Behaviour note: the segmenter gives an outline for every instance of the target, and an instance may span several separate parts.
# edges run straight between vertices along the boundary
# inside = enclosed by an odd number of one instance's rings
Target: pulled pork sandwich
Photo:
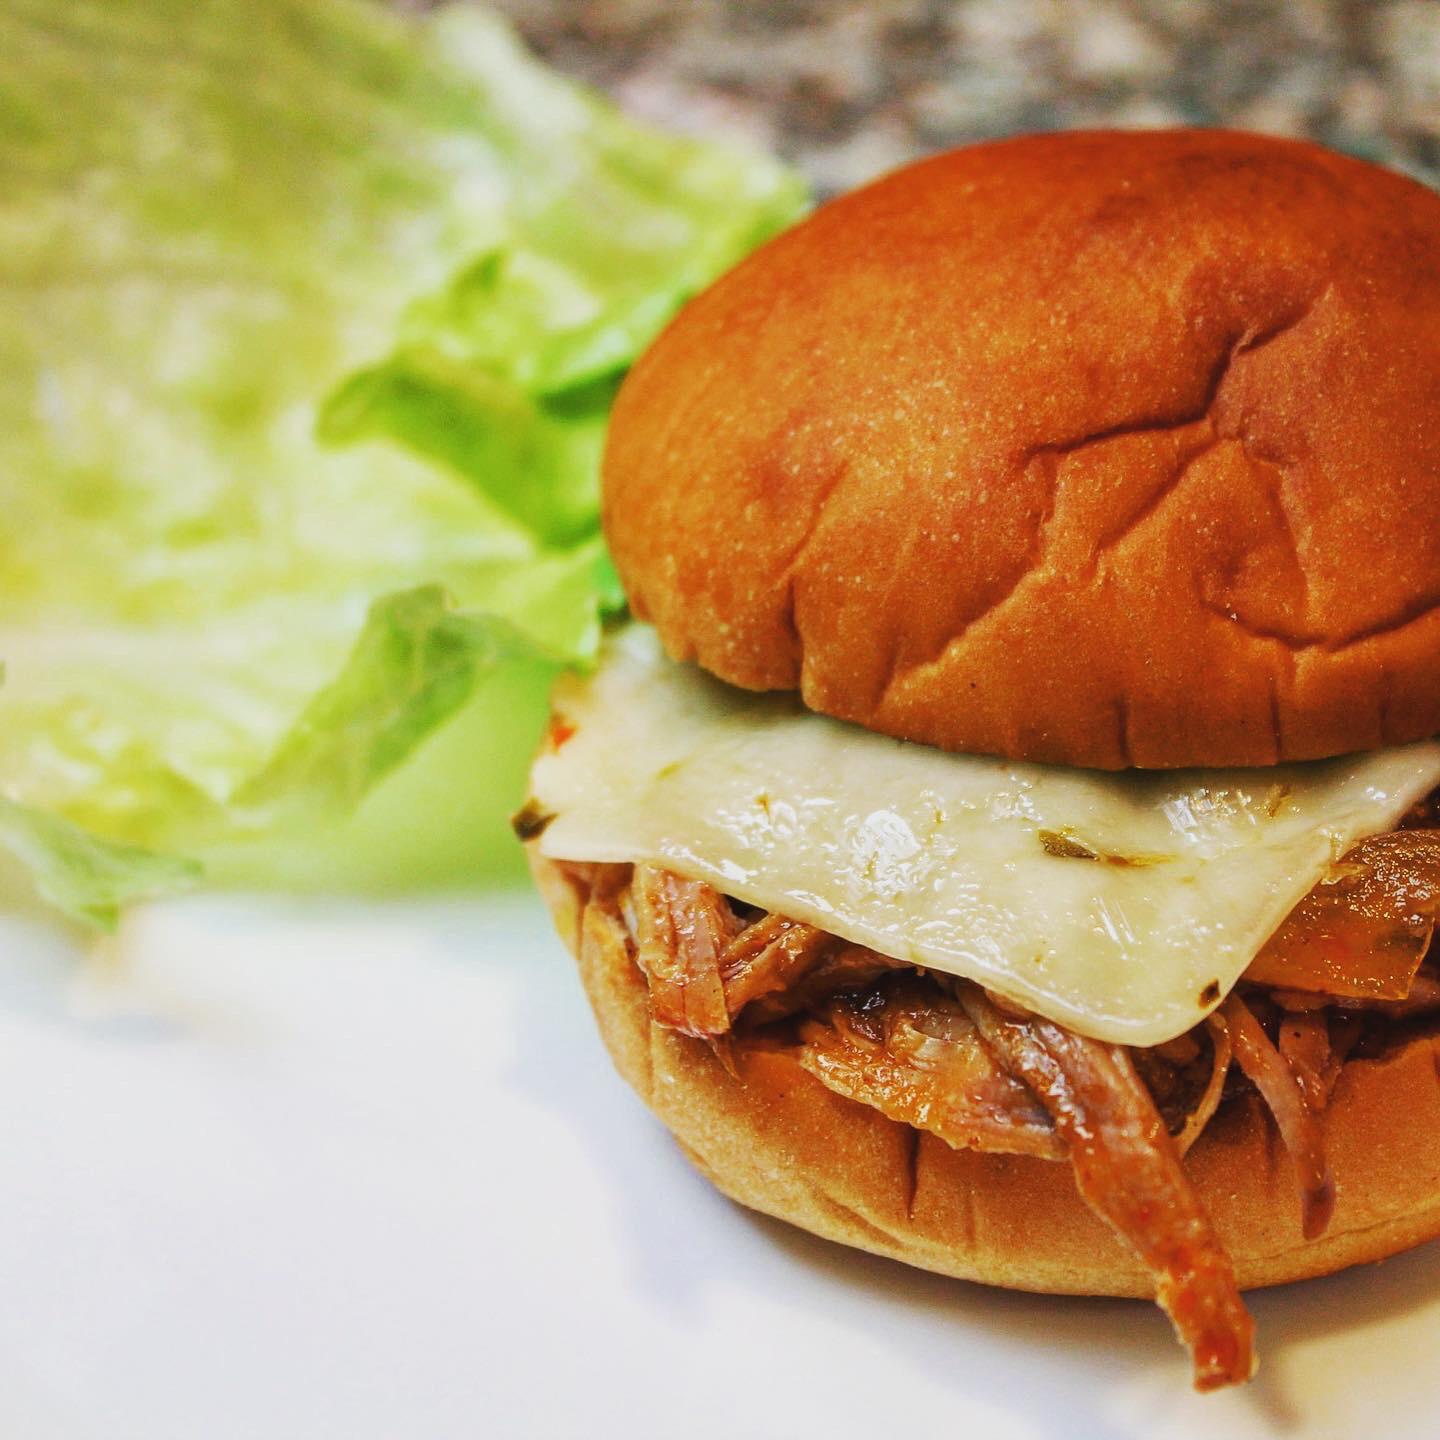
[[[1440,1232],[1440,964],[1431,943],[1440,890],[1440,345],[1440,199],[1409,179],[1303,144],[1230,132],[1047,135],[978,146],[919,163],[821,209],[691,302],[631,373],[619,395],[604,466],[607,537],[639,622],[611,636],[596,672],[563,681],[519,827],[618,1067],[722,1191],[819,1234],[955,1276],[1048,1292],[1155,1296],[1192,1354],[1198,1388],[1243,1381],[1253,1372],[1252,1322],[1239,1292],[1380,1258]]]

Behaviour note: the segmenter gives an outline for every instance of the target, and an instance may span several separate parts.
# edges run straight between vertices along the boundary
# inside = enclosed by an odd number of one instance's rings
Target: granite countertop
[[[1440,173],[1440,3],[1430,0],[1097,0],[760,0],[491,0],[550,63],[606,90],[631,112],[684,131],[731,134],[787,157],[825,194],[846,189],[917,155],[980,138],[1043,128],[1219,124],[1302,136],[1434,177]]]

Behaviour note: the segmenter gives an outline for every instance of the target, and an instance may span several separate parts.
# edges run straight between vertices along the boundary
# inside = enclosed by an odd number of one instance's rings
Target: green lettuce
[[[75,918],[106,929],[114,927],[122,903],[145,896],[161,894],[196,881],[200,874],[199,864],[184,857],[166,855],[99,838],[53,812],[25,807],[0,795],[0,847],[28,870],[38,896]]]
[[[684,298],[801,210],[803,192],[775,162],[641,127],[530,59],[498,20],[471,5],[406,17],[360,0],[10,0],[0,11],[0,714],[0,843],[46,899],[77,918],[104,925],[128,899],[208,878],[269,884],[445,881],[511,864],[502,836],[555,665],[584,663],[621,598],[598,536],[596,469],[607,413],[622,371]]]

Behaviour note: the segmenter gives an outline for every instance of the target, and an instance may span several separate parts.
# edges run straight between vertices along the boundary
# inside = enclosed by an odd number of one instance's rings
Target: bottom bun
[[[1034,1158],[960,1150],[828,1090],[782,1048],[737,1044],[732,1076],[707,1045],[652,1022],[647,987],[614,904],[624,867],[563,867],[530,848],[532,867],[561,934],[574,953],[601,1033],[618,1070],[665,1124],[697,1167],[733,1200],[824,1237],[947,1275],[1022,1290],[1087,1295],[1154,1296],[1154,1277],[1079,1197],[1068,1164]],[[1257,1097],[1225,1103],[1186,1157],[1185,1167],[1232,1258],[1243,1289],[1311,1277],[1386,1257],[1440,1234],[1440,1047],[1433,1033],[1413,1037],[1380,1059],[1350,1061],[1343,1070],[1323,1122],[1338,1193],[1334,1220],[1322,1239],[1304,1240],[1290,1160]]]

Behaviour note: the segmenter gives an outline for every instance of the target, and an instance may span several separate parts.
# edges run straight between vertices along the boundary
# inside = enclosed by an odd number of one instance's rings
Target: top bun
[[[605,461],[606,531],[636,614],[654,621],[669,651],[747,689],[799,688],[808,706],[879,731],[951,749],[1095,767],[1273,764],[1408,741],[1440,731],[1440,198],[1412,180],[1307,144],[1235,132],[1047,134],[976,146],[918,163],[828,205],[762,249],[687,306],[630,373],[616,404]]]

